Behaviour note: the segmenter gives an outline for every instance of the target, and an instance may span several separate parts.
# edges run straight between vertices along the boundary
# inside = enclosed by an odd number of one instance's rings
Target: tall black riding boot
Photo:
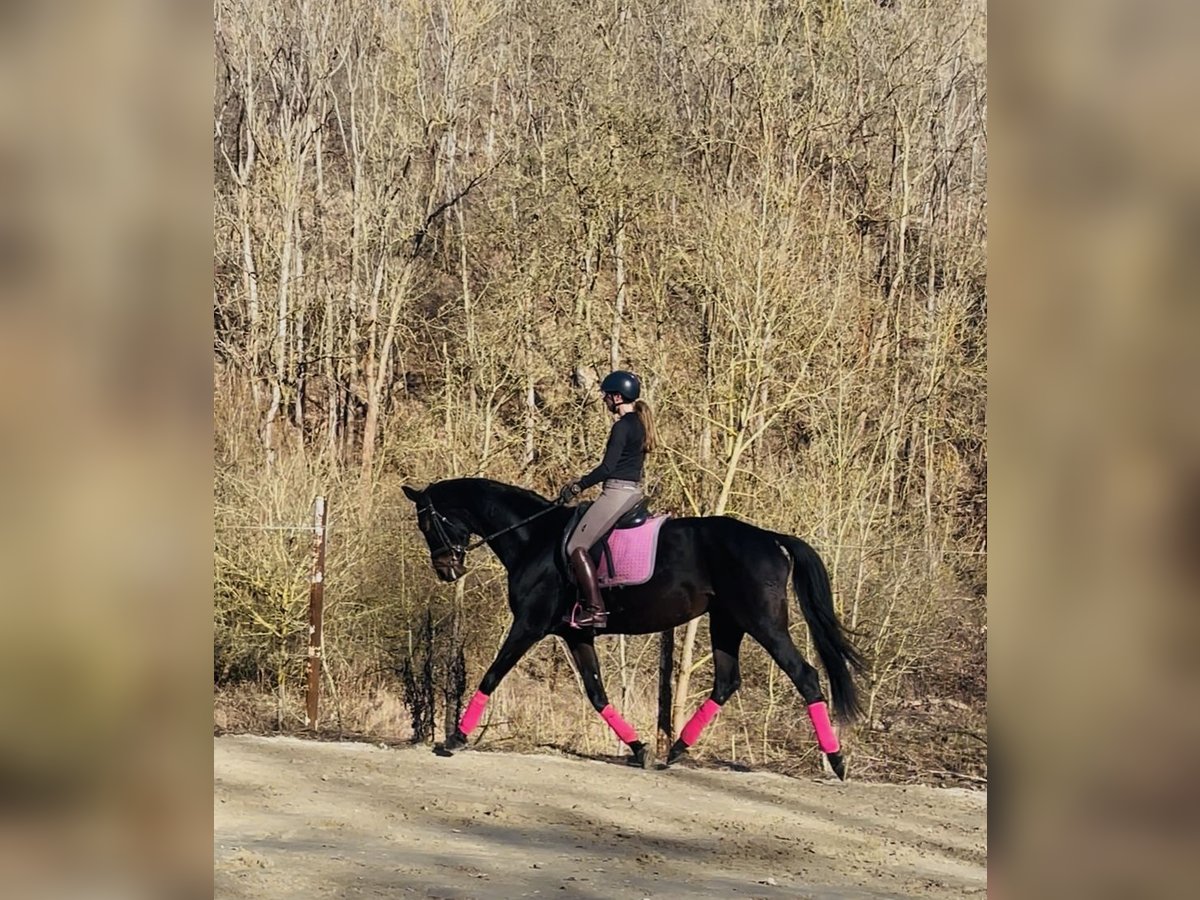
[[[601,599],[595,567],[586,548],[577,548],[571,555],[570,560],[577,582],[581,589],[586,604],[581,616],[576,617],[573,612],[568,620],[570,625],[577,628],[605,628],[608,614]]]

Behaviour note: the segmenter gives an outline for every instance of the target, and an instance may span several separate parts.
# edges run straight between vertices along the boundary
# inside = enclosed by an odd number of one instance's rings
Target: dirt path
[[[684,897],[849,898],[982,896],[986,889],[986,794],[972,791],[791,779],[771,774],[683,768],[643,772],[605,761],[473,751],[439,759],[424,748],[385,749],[365,744],[308,742],[290,738],[225,736],[214,740],[216,896],[221,898],[366,897],[487,898],[680,898]]]

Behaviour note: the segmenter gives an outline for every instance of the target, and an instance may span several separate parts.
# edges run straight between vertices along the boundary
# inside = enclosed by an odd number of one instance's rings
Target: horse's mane
[[[489,499],[502,501],[507,500],[522,509],[526,506],[532,506],[539,510],[551,504],[549,499],[531,490],[518,486],[480,477],[465,477],[452,479],[436,483],[440,490],[462,490],[475,495],[482,492],[488,495]]]

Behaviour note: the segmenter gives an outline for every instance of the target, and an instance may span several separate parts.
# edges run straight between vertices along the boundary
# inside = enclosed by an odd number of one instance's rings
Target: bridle
[[[465,559],[465,554],[470,547],[459,544],[451,540],[446,528],[447,525],[454,525],[447,518],[434,508],[432,500],[428,500],[426,506],[417,508],[418,515],[424,513],[429,516],[434,532],[442,543],[442,547],[431,551],[431,558],[449,554],[457,565],[462,565]]]
[[[562,500],[556,500],[548,507],[520,521],[493,533],[464,544],[457,543],[451,540],[446,527],[455,525],[434,507],[432,499],[427,499],[426,504],[417,510],[418,514],[425,513],[429,515],[435,534],[442,543],[442,547],[436,550],[431,550],[431,559],[448,553],[456,565],[464,567],[466,553],[495,538],[521,527],[562,506]]]

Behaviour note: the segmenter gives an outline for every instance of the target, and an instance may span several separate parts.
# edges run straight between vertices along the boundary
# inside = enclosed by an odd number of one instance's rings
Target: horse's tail
[[[774,538],[788,551],[794,562],[792,577],[800,607],[809,627],[815,646],[830,683],[834,711],[843,722],[852,721],[861,711],[851,671],[861,673],[864,669],[864,660],[848,639],[835,611],[828,572],[821,558],[809,544],[799,538],[775,533]]]

